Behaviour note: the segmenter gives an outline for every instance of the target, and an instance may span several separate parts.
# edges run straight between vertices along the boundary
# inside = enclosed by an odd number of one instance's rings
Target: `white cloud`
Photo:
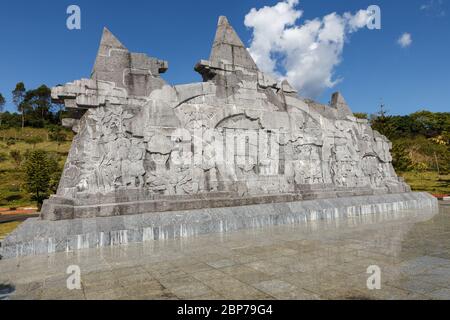
[[[430,2],[422,5],[421,5],[420,9],[423,11],[429,10],[431,8],[431,4]]]
[[[427,15],[441,17],[445,17],[446,15],[446,11],[444,7],[444,1],[442,0],[430,0],[420,6],[420,10],[421,10],[427,13]]]
[[[253,8],[245,17],[245,25],[253,30],[253,35],[249,51],[262,71],[269,73],[280,79],[286,79],[304,96],[315,98],[322,93],[325,89],[334,87],[342,79],[334,77],[334,70],[341,63],[344,46],[349,34],[353,33],[366,26],[369,18],[367,10],[360,10],[356,14],[346,13],[342,15],[335,13],[328,14],[324,17],[305,21],[301,24],[296,22],[303,16],[303,11],[295,7],[299,4],[299,0],[284,0],[271,7],[267,6],[259,9]]]
[[[403,48],[409,47],[412,43],[412,37],[410,33],[403,33],[397,41],[399,45]]]

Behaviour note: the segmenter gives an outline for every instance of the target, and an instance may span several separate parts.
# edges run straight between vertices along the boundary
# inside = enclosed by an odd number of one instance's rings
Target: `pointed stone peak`
[[[289,83],[287,79],[284,79],[281,83],[280,88],[281,86],[282,91],[286,93],[298,93],[296,89],[294,89],[290,83]]]
[[[336,106],[340,104],[344,104],[347,105],[347,104],[343,96],[340,92],[335,92],[334,94],[333,92],[331,104],[332,106]]]
[[[220,16],[222,17],[219,17],[217,29],[214,44],[227,44],[241,47],[245,47],[241,40],[235,31],[233,27],[229,24],[228,19],[224,16]]]
[[[110,61],[111,53],[112,50],[116,50],[128,53],[127,49],[112,33],[108,28],[104,27],[101,38],[98,52],[93,69],[91,74],[91,78],[97,80],[111,80],[105,75],[111,67],[113,62]]]
[[[211,52],[210,61],[214,63],[220,63],[223,59],[234,65],[246,68],[257,70],[257,66],[233,27],[229,24],[228,20],[225,16],[221,16],[219,19],[213,47]]]
[[[108,28],[104,27],[101,40],[100,42],[99,55],[109,55],[110,50],[113,49],[127,50],[127,49],[112,33]]]
[[[339,92],[335,92],[332,96],[331,103],[331,107],[332,107],[338,110],[338,114],[342,116],[346,116],[353,115],[353,114],[342,94]]]
[[[229,22],[226,16],[220,16],[218,22],[218,26],[223,25],[229,25]]]

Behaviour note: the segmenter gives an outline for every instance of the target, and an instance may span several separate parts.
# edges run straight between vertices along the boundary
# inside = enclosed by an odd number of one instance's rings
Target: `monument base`
[[[244,229],[259,228],[287,224],[298,224],[318,220],[333,220],[341,218],[361,218],[370,214],[389,213],[405,210],[423,209],[428,210],[438,210],[438,200],[427,193],[411,193],[406,193],[335,198],[331,199],[318,199],[305,201],[262,204],[233,207],[201,209],[185,211],[156,212],[133,215],[114,216],[55,221],[48,221],[35,218],[26,221],[4,240],[0,249],[0,254],[3,259],[31,255],[36,255],[118,245],[193,236],[209,233],[228,232]]]
[[[106,217],[175,211],[182,211],[243,206],[304,201],[304,200],[327,199],[345,197],[379,195],[400,193],[412,191],[407,185],[397,185],[376,189],[368,187],[338,188],[328,184],[306,185],[298,185],[293,193],[282,193],[253,195],[238,193],[239,187],[237,183],[232,191],[223,191],[211,192],[188,195],[166,195],[154,194],[147,190],[134,189],[120,190],[105,194],[85,194],[77,195],[77,198],[67,198],[54,195],[44,202],[40,216],[44,220],[66,220]]]

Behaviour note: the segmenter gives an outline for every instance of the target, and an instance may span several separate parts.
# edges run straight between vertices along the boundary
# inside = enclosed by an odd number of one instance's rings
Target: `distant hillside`
[[[390,116],[381,111],[378,115],[373,115],[369,117],[365,114],[356,114],[357,117],[369,119],[372,128],[389,138],[393,144],[392,155],[394,160],[393,164],[399,174],[404,177],[414,190],[419,190],[428,191],[434,193],[450,193],[450,113],[435,113],[427,111],[421,111],[405,116]]]

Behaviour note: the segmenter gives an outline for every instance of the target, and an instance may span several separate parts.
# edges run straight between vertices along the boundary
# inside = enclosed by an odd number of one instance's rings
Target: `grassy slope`
[[[25,178],[22,169],[14,161],[10,156],[10,152],[14,150],[20,151],[23,157],[27,150],[31,151],[41,149],[60,155],[60,165],[62,166],[64,163],[70,148],[71,142],[67,141],[60,144],[48,140],[48,131],[44,129],[25,128],[23,131],[19,129],[0,130],[0,154],[7,157],[5,161],[0,161],[0,207],[35,206],[35,202],[31,199],[31,195],[24,190],[23,183]],[[23,141],[34,136],[41,137],[44,141],[35,145]],[[9,139],[17,139],[16,143],[8,146],[6,142]]]
[[[429,192],[433,194],[450,194],[450,175],[439,175],[435,172],[406,172],[404,173],[399,173],[400,176],[404,177],[407,183],[411,186],[412,190],[417,191],[424,191]]]
[[[17,228],[22,222],[8,222],[10,223],[6,223],[0,224],[0,240],[3,240],[6,236]]]

